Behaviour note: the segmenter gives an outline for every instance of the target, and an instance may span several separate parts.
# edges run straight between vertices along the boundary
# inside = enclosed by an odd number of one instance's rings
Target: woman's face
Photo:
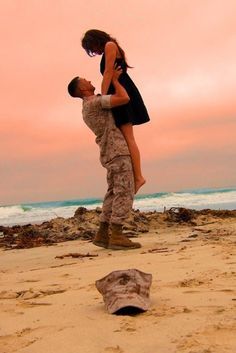
[[[97,43],[90,42],[89,44],[89,48],[90,52],[96,55],[100,55],[103,54],[104,50],[104,48],[101,44]]]
[[[105,49],[103,49],[99,46],[94,46],[92,49],[92,51],[94,54],[99,55],[103,54],[104,50]]]

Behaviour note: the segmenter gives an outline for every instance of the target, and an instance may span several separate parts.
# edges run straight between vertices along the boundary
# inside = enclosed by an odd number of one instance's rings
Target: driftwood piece
[[[148,253],[159,253],[172,252],[173,250],[166,248],[152,248],[154,249],[150,249],[149,248]]]
[[[156,248],[150,249],[146,252],[145,250],[145,252],[141,252],[141,254],[154,253],[166,253],[175,251],[172,249],[170,249],[166,247],[162,248]]]
[[[63,259],[66,257],[79,258],[89,257],[90,258],[96,257],[99,255],[97,254],[92,254],[86,253],[88,254],[74,253],[67,253],[69,254],[59,255],[61,256],[57,256],[54,258]]]

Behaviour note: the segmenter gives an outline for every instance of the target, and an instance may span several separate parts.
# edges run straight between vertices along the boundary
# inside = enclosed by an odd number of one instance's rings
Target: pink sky
[[[98,152],[93,135],[84,124],[81,118],[81,101],[70,98],[67,93],[67,84],[76,74],[88,78],[100,89],[101,77],[99,71],[100,57],[89,58],[80,45],[81,36],[88,29],[95,28],[104,30],[116,37],[124,50],[131,66],[130,74],[141,92],[151,117],[151,122],[134,128],[142,156],[144,173],[148,182],[140,193],[148,193],[164,191],[177,191],[189,188],[236,186],[236,180],[236,35],[236,2],[232,0],[175,0],[171,1],[139,0],[121,1],[117,4],[107,0],[84,2],[76,0],[9,0],[1,3],[0,26],[1,51],[0,82],[1,91],[0,158],[0,205],[27,202],[103,196],[106,189],[105,170],[99,165]]]

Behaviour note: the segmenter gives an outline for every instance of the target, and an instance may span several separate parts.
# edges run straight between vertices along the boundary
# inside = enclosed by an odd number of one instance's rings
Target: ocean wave
[[[101,199],[97,198],[93,198],[91,199],[81,199],[73,200],[63,201],[58,203],[58,207],[60,204],[60,207],[77,206],[86,206],[100,204],[102,201],[102,197]]]
[[[24,206],[20,205],[14,205],[12,206],[1,206],[0,209],[0,217],[8,216],[12,216],[20,214],[22,214],[28,210],[28,207],[27,210]]]
[[[53,208],[58,207],[81,206],[85,206],[94,205],[98,204],[102,202],[102,198],[88,198],[86,199],[76,199],[70,200],[54,201],[44,202],[32,203],[21,205],[23,207],[28,208],[26,207],[33,208]]]
[[[76,205],[72,206],[48,207],[27,207],[27,212],[24,207],[26,206],[18,205],[16,206],[10,206],[0,207],[0,225],[5,226],[14,225],[18,225],[30,223],[39,223],[50,220],[57,217],[61,217],[68,218],[73,216],[76,210],[80,206]],[[102,202],[94,204],[88,205],[82,205],[88,209],[93,209],[102,205]]]
[[[214,189],[206,188],[194,190],[187,190],[177,193],[189,193],[194,195],[195,194],[199,194],[206,195],[210,194],[225,193],[235,192],[236,191],[236,187],[231,187],[229,188],[220,188]]]
[[[172,207],[183,207],[195,209],[201,209],[205,208],[220,209],[225,208],[232,209],[236,209],[236,187],[232,188],[202,189],[177,192],[163,192],[136,196],[134,202],[134,208],[143,211],[163,211],[164,208],[168,209]],[[17,224],[34,223],[46,221],[56,217],[63,217],[67,218],[73,216],[77,208],[81,206],[90,209],[102,206],[102,199],[98,198],[91,198],[87,199],[79,199],[50,202],[32,203],[19,205],[5,206],[0,206],[0,225],[10,225]]]
[[[143,194],[135,196],[136,201],[137,200],[141,199],[145,199],[160,198],[165,197],[171,194],[172,193],[165,192],[161,192],[159,193],[147,194]]]
[[[218,209],[219,208],[231,208],[231,209],[236,207],[236,191],[231,191],[230,193],[224,194],[219,192],[214,194],[210,193],[206,194],[200,193],[196,194],[190,193],[171,193],[167,196],[156,198],[155,196],[154,198],[150,197],[149,199],[146,198],[135,200],[134,205],[141,210],[146,211],[152,211],[154,210],[161,211],[165,208],[168,209],[172,207],[181,207],[197,209],[210,208]]]

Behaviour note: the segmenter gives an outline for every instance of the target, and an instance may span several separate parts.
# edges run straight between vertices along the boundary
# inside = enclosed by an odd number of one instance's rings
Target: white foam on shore
[[[219,191],[215,190],[202,191],[202,190],[191,192],[167,193],[139,196],[134,202],[134,208],[143,211],[163,211],[164,208],[169,209],[172,207],[182,207],[196,209],[202,209],[206,208],[215,209],[236,209],[236,189],[220,189]],[[18,225],[30,223],[41,223],[57,217],[61,217],[68,218],[73,216],[77,208],[81,206],[90,209],[94,209],[103,205],[96,200],[96,202],[88,204],[78,200],[78,204],[68,205],[68,201],[62,202],[59,207],[58,202],[50,203],[50,207],[47,203],[36,204],[22,205],[4,206],[0,207],[0,225],[6,226],[13,225]]]
[[[135,208],[138,208],[142,211],[163,211],[165,207],[167,209],[173,207],[182,207],[196,209],[212,208],[213,209],[222,209],[228,207],[231,209],[236,209],[236,191],[232,191],[227,193],[220,193],[208,194],[178,193],[171,193],[164,195],[159,198],[143,198],[134,202]]]

